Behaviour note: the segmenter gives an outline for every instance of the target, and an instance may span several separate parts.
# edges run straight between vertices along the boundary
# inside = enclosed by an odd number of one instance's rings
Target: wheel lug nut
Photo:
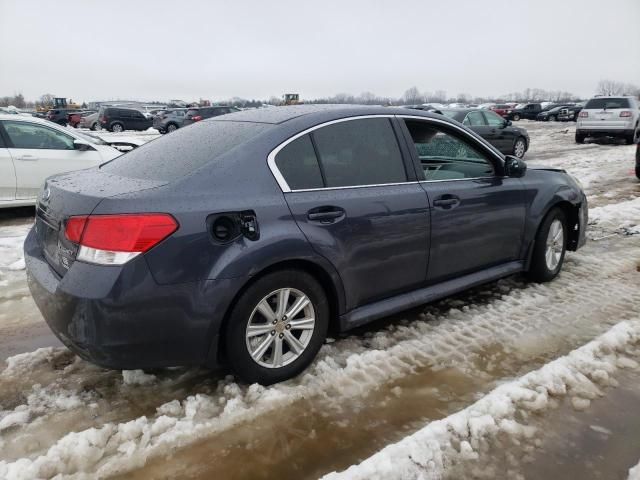
[[[291,324],[287,324],[285,328],[288,329],[292,328],[291,327]]]
[[[270,333],[272,336],[275,335],[276,331],[274,330],[273,329]]]
[[[282,334],[281,332],[279,335],[279,338],[283,338],[284,336],[283,332]]]
[[[273,320],[272,324],[275,324],[273,325],[277,324],[277,320]]]
[[[285,315],[283,315],[282,320],[286,321],[287,320],[287,316]]]

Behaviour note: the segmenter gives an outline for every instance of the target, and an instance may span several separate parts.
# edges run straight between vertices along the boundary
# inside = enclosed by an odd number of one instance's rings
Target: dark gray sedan
[[[461,123],[477,133],[504,154],[514,155],[518,158],[523,158],[529,147],[529,136],[527,132],[524,128],[513,126],[510,120],[507,120],[493,112],[489,110],[479,109],[447,109],[442,111],[443,114]]]
[[[578,183],[562,169],[531,169],[519,158],[505,156],[464,125],[437,114],[399,108],[304,105],[238,112],[197,123],[147,144],[102,166],[49,178],[39,196],[36,221],[24,244],[29,288],[46,321],[62,342],[84,359],[107,367],[123,369],[227,363],[242,380],[267,384],[288,379],[302,372],[313,360],[330,330],[337,332],[521,271],[533,281],[550,281],[560,272],[566,252],[584,244],[588,202]]]

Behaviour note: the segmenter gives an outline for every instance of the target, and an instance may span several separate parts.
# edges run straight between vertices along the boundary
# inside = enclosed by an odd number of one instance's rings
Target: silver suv
[[[579,114],[575,136],[576,143],[583,143],[586,137],[599,137],[606,136],[623,137],[628,144],[634,143],[638,138],[640,129],[639,127],[640,113],[638,101],[634,96],[598,96],[589,100]]]

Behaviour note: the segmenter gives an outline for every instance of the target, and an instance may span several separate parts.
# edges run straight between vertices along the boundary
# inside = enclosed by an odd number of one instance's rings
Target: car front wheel
[[[525,154],[526,150],[526,142],[523,137],[519,137],[515,142],[514,144],[513,151],[513,155],[517,157],[518,158],[523,158]]]
[[[548,213],[543,221],[537,233],[535,238],[530,267],[527,273],[528,278],[537,282],[547,282],[555,278],[561,270],[565,255],[568,236],[566,217],[563,211],[559,208],[555,208]]]
[[[318,282],[306,272],[295,270],[284,270],[268,274],[260,278],[246,289],[236,303],[229,318],[224,337],[227,359],[233,371],[245,382],[267,385],[283,381],[298,375],[313,361],[325,339],[328,326],[329,310],[325,292]]]
[[[168,125],[166,129],[167,132],[170,133],[178,129],[177,125],[171,123],[171,124]]]

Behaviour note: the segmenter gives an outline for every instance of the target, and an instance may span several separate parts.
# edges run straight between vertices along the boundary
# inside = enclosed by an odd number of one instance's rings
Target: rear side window
[[[152,141],[101,166],[103,170],[120,176],[163,181],[171,181],[187,175],[208,163],[216,161],[219,157],[267,130],[274,127],[270,124],[244,122],[214,121],[212,122],[198,122],[189,128],[180,129],[170,135]]]
[[[317,188],[322,188],[324,185],[318,161],[309,135],[305,135],[288,144],[278,153],[275,160],[278,169],[291,189],[295,190]]]
[[[346,121],[323,127],[313,132],[313,137],[316,143],[320,162],[324,172],[327,187],[335,187],[369,185],[405,182],[407,178],[400,150],[389,119],[384,117],[358,120]]]
[[[588,101],[584,108],[585,109],[611,109],[630,108],[630,103],[628,98],[595,98]]]
[[[468,113],[463,123],[470,126],[481,126],[485,125],[485,120],[481,111],[474,111],[469,113]]]
[[[198,110],[194,109],[191,109],[187,111],[187,115],[195,116],[198,115]]]

